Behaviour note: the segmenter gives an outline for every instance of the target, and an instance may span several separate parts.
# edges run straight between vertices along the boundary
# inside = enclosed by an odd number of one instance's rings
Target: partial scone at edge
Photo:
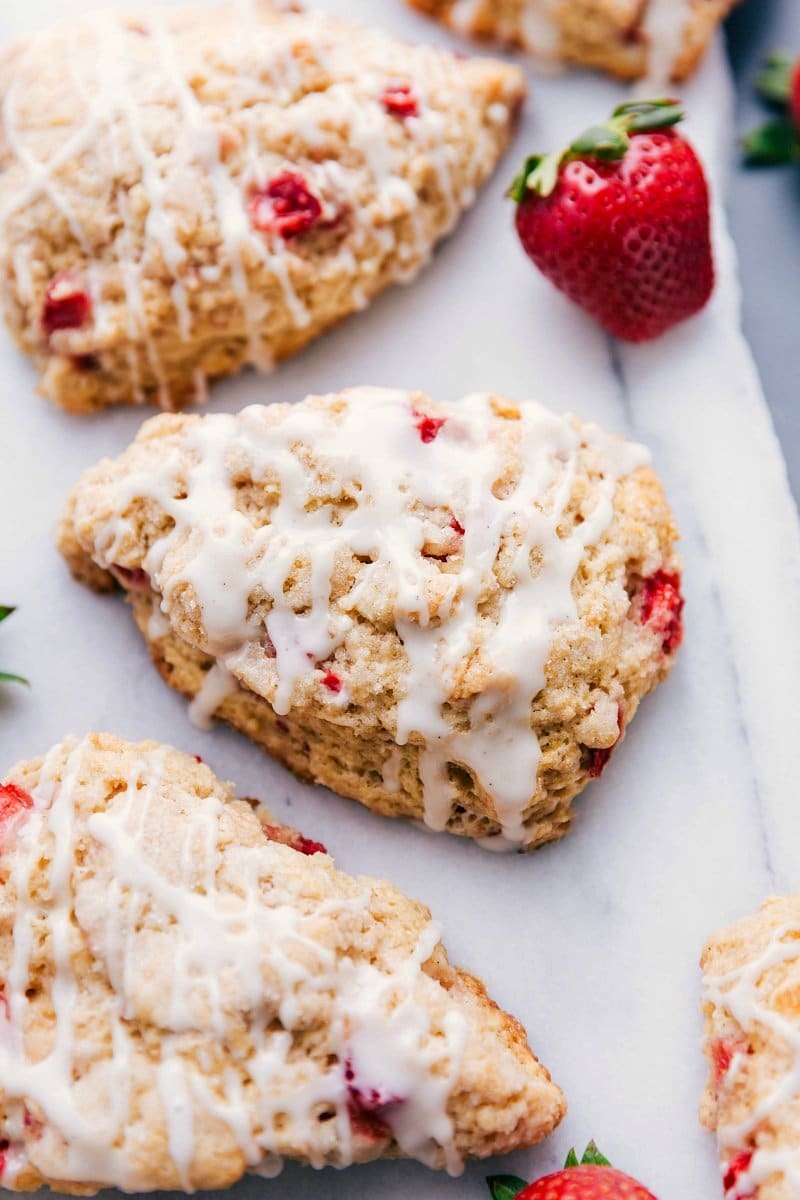
[[[161,503],[168,492],[186,488],[179,480],[151,491],[152,479],[173,452],[218,428],[215,418],[161,418],[148,422],[126,457],[90,470],[70,497],[58,540],[75,576],[100,591],[122,583],[159,671],[171,685],[246,733],[304,778],[324,784],[386,815],[424,819],[435,828],[531,848],[565,834],[571,819],[571,800],[591,779],[598,778],[645,694],[668,674],[681,638],[681,601],[673,522],[656,475],[639,460],[619,480],[601,475],[625,445],[589,427],[494,397],[472,397],[460,405],[436,405],[423,395],[366,390],[312,398],[291,409],[246,410],[240,417],[241,446],[276,439],[273,458],[280,460],[296,429],[310,513],[332,511],[342,533],[379,505],[367,499],[404,461],[419,462],[418,486],[441,489],[409,531],[402,506],[402,480],[392,483],[397,496],[362,545],[335,561],[330,625],[341,627],[338,648],[309,652],[290,697],[280,701],[281,666],[273,605],[288,589],[271,577],[264,619],[269,633],[247,632],[252,651],[238,658],[215,649],[197,623],[203,604],[179,580],[199,577],[177,545],[213,546],[206,533],[171,532]],[[537,504],[514,510],[514,489],[502,504],[489,493],[469,501],[460,496],[470,476],[519,469],[514,442],[532,412],[547,436],[565,440],[553,461],[576,472],[557,531],[523,527],[539,518]],[[431,625],[406,624],[395,604],[397,563],[420,574],[409,594],[412,613],[420,591],[437,612],[458,588],[475,586],[472,562],[492,562],[480,593],[438,618],[455,629],[472,613],[498,613],[490,622],[477,617],[465,638],[490,649],[458,653],[459,633],[438,644]],[[336,473],[360,438],[353,428],[344,439],[345,459],[327,455],[326,424],[343,421],[363,422],[366,483],[337,480]],[[266,537],[294,537],[268,525],[280,485],[268,500],[250,493],[244,470],[236,502]],[[496,778],[489,789],[470,757],[479,751],[491,778],[488,756],[508,758],[514,780]],[[529,535],[531,562],[546,560],[554,577],[534,567],[528,584],[510,547]],[[434,702],[439,684],[445,727],[426,711],[409,711],[415,695]],[[303,568],[288,602],[303,613],[312,599]],[[485,526],[484,499],[497,534],[486,546],[470,541],[471,531]],[[457,648],[439,679],[426,677],[427,658],[447,656],[449,643]],[[483,419],[498,457],[488,468],[480,457]],[[587,547],[577,541],[604,507],[605,526]],[[537,610],[536,576],[557,617],[552,624]],[[408,561],[399,548],[407,534],[424,542]],[[493,738],[477,750],[460,736],[465,729]],[[309,524],[309,557],[328,553]],[[118,497],[127,497],[138,511],[121,518]],[[192,508],[192,499],[172,510],[182,524]],[[238,573],[225,576],[227,591],[243,587]],[[533,433],[528,468],[540,471]],[[409,733],[402,737],[403,711],[405,703]],[[415,647],[428,628],[431,644]],[[463,449],[466,428],[476,443]]]
[[[109,1184],[132,1191],[225,1187],[253,1168],[276,1173],[283,1155],[320,1166],[412,1155],[456,1171],[462,1158],[500,1153],[544,1138],[564,1116],[564,1098],[529,1049],[522,1026],[496,1006],[479,980],[450,966],[427,909],[381,880],[344,876],[319,846],[274,823],[266,811],[240,799],[199,760],[155,743],[129,744],[107,733],[56,745],[44,758],[16,765],[1,786],[0,970],[4,983],[0,1035],[0,1183],[26,1192],[47,1183],[57,1191],[81,1194]],[[31,1069],[52,1049],[56,1023],[62,1047],[44,1078]],[[22,1055],[3,1029],[8,1021],[25,1032]]]
[[[366,304],[390,283],[411,279],[472,200],[507,145],[526,88],[521,71],[500,61],[458,59],[442,50],[410,46],[378,31],[359,29],[322,14],[292,13],[265,1],[248,12],[233,4],[209,9],[144,8],[127,17],[97,14],[60,23],[11,49],[0,62],[0,98],[14,96],[2,110],[10,125],[0,143],[0,283],[6,321],[19,345],[37,361],[43,393],[70,412],[87,413],[115,404],[149,402],[173,409],[204,398],[207,380],[231,374],[247,363],[267,369]]]
[[[680,82],[692,76],[706,52],[715,30],[738,0],[407,0],[414,7],[433,16],[460,32],[522,48],[542,59],[601,69],[626,80],[651,74],[660,82]]]
[[[759,911],[714,934],[705,946],[701,960],[703,980],[704,1051],[708,1064],[708,1075],[699,1111],[703,1125],[717,1135],[722,1187],[727,1200],[793,1200],[800,1192],[800,935],[800,895],[767,898]]]

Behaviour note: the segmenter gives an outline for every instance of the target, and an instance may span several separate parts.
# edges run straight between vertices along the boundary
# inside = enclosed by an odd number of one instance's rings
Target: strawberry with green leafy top
[[[492,1200],[656,1200],[653,1194],[631,1177],[615,1169],[599,1151],[594,1142],[590,1142],[580,1163],[574,1150],[570,1151],[564,1169],[529,1183],[515,1176],[507,1175],[492,1176],[487,1179]]]
[[[684,118],[680,106],[673,100],[651,100],[621,104],[605,123],[592,126],[560,152],[529,157],[509,193],[517,203],[516,228],[525,251],[542,273],[614,336],[633,343],[653,339],[704,307],[713,289],[714,271],[710,232],[709,194],[703,168],[693,148],[674,128]]]
[[[12,682],[26,684],[29,683],[25,678],[19,675],[4,671],[0,671],[0,683]],[[15,610],[13,606],[0,605],[0,623],[8,618]]]
[[[746,161],[754,165],[771,165],[800,160],[800,58],[794,58],[780,51],[769,56],[756,80],[757,90],[765,100],[780,110],[780,115],[751,131],[742,138]]]

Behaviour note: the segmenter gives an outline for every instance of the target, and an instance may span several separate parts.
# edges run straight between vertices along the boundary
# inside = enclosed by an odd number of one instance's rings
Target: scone
[[[104,11],[66,20],[0,55],[0,294],[10,332],[38,364],[42,392],[71,412],[90,412],[108,405],[151,401],[172,409],[204,396],[207,379],[230,374],[249,362],[265,370],[367,303],[391,282],[410,280],[472,200],[504,150],[525,91],[517,68],[490,60],[468,60],[344,23],[323,14],[287,11],[289,6],[257,0],[250,6],[133,9],[127,18]]]
[[[548,63],[562,62],[602,69],[622,78],[636,78],[647,75],[658,82],[681,81],[692,75],[705,53],[715,30],[737,0],[408,0],[415,7],[431,14],[460,32],[491,39],[525,49]]]
[[[387,815],[424,820],[428,826],[488,841],[493,848],[532,847],[566,832],[574,795],[602,770],[644,695],[669,673],[681,636],[681,599],[673,520],[645,450],[575,420],[485,394],[442,405],[419,393],[363,388],[225,415],[154,417],[126,452],[86,472],[68,500],[58,540],[75,576],[98,589],[123,586],[158,669],[170,685],[194,699],[195,717],[216,714],[257,741],[295,772]]]
[[[84,1194],[108,1185],[130,1190],[225,1188],[247,1172],[277,1175],[284,1156],[317,1166],[408,1156],[457,1173],[466,1156],[486,1156],[536,1142],[555,1128],[565,1111],[562,1094],[530,1051],[522,1026],[492,1003],[480,981],[450,966],[429,911],[382,880],[349,876],[336,869],[323,847],[274,824],[255,801],[241,800],[199,760],[153,742],[132,745],[106,733],[67,739],[41,758],[14,766],[0,795],[0,1185],[30,1191],[46,1183],[60,1192]]]
[[[769,898],[755,916],[748,917],[712,937],[703,952],[705,1037],[704,1047],[710,1070],[701,1106],[701,1121],[717,1135],[722,1185],[726,1200],[797,1200],[800,1195],[800,895]]]

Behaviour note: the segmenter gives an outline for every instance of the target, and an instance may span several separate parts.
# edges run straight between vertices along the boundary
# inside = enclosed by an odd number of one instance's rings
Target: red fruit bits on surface
[[[447,418],[440,418],[418,413],[414,414],[415,423],[420,438],[423,443],[428,444],[434,441],[444,424]]]
[[[343,685],[340,677],[334,672],[329,670],[323,675],[322,682],[327,689],[336,694],[340,693]]]
[[[80,281],[68,271],[56,275],[46,289],[41,317],[42,330],[49,335],[58,330],[75,329],[82,327],[91,315],[91,299],[86,289]]]
[[[449,522],[450,528],[454,530],[459,536],[463,536],[465,533],[465,529],[454,515]]]
[[[358,1079],[351,1060],[345,1062],[345,1078],[348,1095],[348,1110],[353,1131],[357,1135],[375,1140],[391,1137],[391,1129],[385,1118],[386,1111],[392,1106],[400,1102],[400,1097],[389,1095],[378,1089],[369,1086]]]
[[[681,581],[679,573],[671,573],[660,570],[643,581],[640,621],[662,637],[662,647],[665,654],[671,654],[680,646],[683,634],[682,612],[684,605],[684,599],[680,589]]]
[[[321,202],[311,190],[303,176],[297,172],[287,170],[274,177],[265,187],[253,191],[248,202],[248,210],[252,225],[261,232],[274,233],[288,240],[310,231],[320,218],[322,211]]]
[[[282,827],[267,824],[263,824],[262,829],[267,840],[280,843],[304,855],[311,856],[318,853],[327,854],[327,850],[324,844],[305,837],[299,833],[295,833]]]
[[[596,748],[590,750],[588,773],[591,779],[598,779],[602,774],[612,754],[614,746],[600,749]]]
[[[753,1156],[753,1151],[741,1151],[726,1165],[723,1177],[723,1187],[725,1192],[726,1200],[745,1200],[753,1195],[752,1190],[742,1191],[741,1178],[749,1169]]]
[[[415,117],[419,115],[419,103],[411,85],[407,83],[398,83],[387,86],[381,96],[381,102],[388,113],[399,118]]]
[[[27,814],[33,807],[33,798],[23,789],[12,783],[0,784],[0,851],[5,846],[19,827],[24,821]]]
[[[674,101],[638,101],[619,106],[605,124],[592,127],[560,153],[530,157],[510,191],[517,203],[516,226],[524,250],[544,275],[573,301],[590,313],[609,334],[638,343],[659,336],[672,326],[698,312],[708,302],[714,281],[708,189],[702,165],[690,144],[672,128],[683,116]]]
[[[734,1059],[738,1055],[745,1055],[749,1053],[748,1045],[740,1039],[730,1037],[715,1040],[711,1046],[711,1053],[713,1064],[715,1082],[718,1086],[727,1075]]]

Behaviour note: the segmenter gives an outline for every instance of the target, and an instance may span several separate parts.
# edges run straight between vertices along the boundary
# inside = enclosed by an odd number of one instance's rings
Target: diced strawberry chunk
[[[431,443],[437,436],[443,425],[445,424],[446,418],[435,417],[420,413],[415,413],[415,422],[421,441],[426,444]]]
[[[9,1149],[9,1141],[6,1139],[0,1139],[0,1178],[1,1180],[5,1170],[6,1160],[6,1156],[5,1152]]]
[[[298,172],[286,170],[275,177],[265,187],[252,192],[248,204],[248,210],[252,224],[258,231],[275,233],[286,239],[290,239],[308,232],[318,221],[322,212],[321,202],[309,188],[304,178]]]
[[[58,330],[81,328],[89,318],[91,311],[91,299],[86,289],[80,281],[68,271],[55,275],[46,289],[41,318],[42,329],[48,335]]]
[[[597,779],[601,776],[608,762],[615,746],[604,748],[594,748],[590,750],[590,754],[588,772],[590,778]]]
[[[290,835],[288,831],[280,827],[267,824],[263,824],[262,829],[268,840],[281,843],[300,853],[310,856],[319,853],[328,853],[324,844],[305,837],[301,834]]]
[[[151,586],[150,576],[141,568],[127,568],[114,564],[109,568],[112,574],[124,589],[135,591],[149,591]]]
[[[33,808],[33,798],[23,789],[12,783],[0,785],[0,849],[6,844],[13,834],[25,820],[26,813]]]
[[[453,529],[459,536],[463,536],[465,533],[465,529],[455,516],[452,516],[449,524],[451,529]]]
[[[387,86],[381,96],[381,101],[388,114],[404,119],[410,117],[415,117],[419,115],[419,103],[413,89],[409,83],[398,83]]]
[[[746,1054],[750,1052],[746,1043],[740,1039],[732,1037],[716,1039],[711,1046],[711,1053],[714,1069],[715,1081],[718,1086],[728,1073],[734,1058],[737,1054]]]
[[[680,590],[681,580],[680,575],[659,570],[655,574],[644,580],[640,616],[642,623],[649,626],[662,637],[662,647],[665,654],[671,654],[680,646],[683,634],[682,613],[685,602]]]
[[[328,670],[322,678],[323,685],[329,690],[335,694],[340,694],[343,685],[341,678],[335,672]]]
[[[746,1200],[753,1196],[753,1192],[744,1193],[739,1190],[737,1185],[740,1178],[750,1167],[753,1157],[753,1151],[741,1151],[727,1164],[723,1178],[723,1186],[727,1200]]]
[[[391,1128],[384,1117],[388,1109],[400,1102],[401,1098],[387,1093],[358,1081],[352,1062],[348,1057],[345,1063],[345,1078],[348,1094],[348,1112],[350,1117],[352,1130],[356,1135],[375,1140],[391,1137]]]

